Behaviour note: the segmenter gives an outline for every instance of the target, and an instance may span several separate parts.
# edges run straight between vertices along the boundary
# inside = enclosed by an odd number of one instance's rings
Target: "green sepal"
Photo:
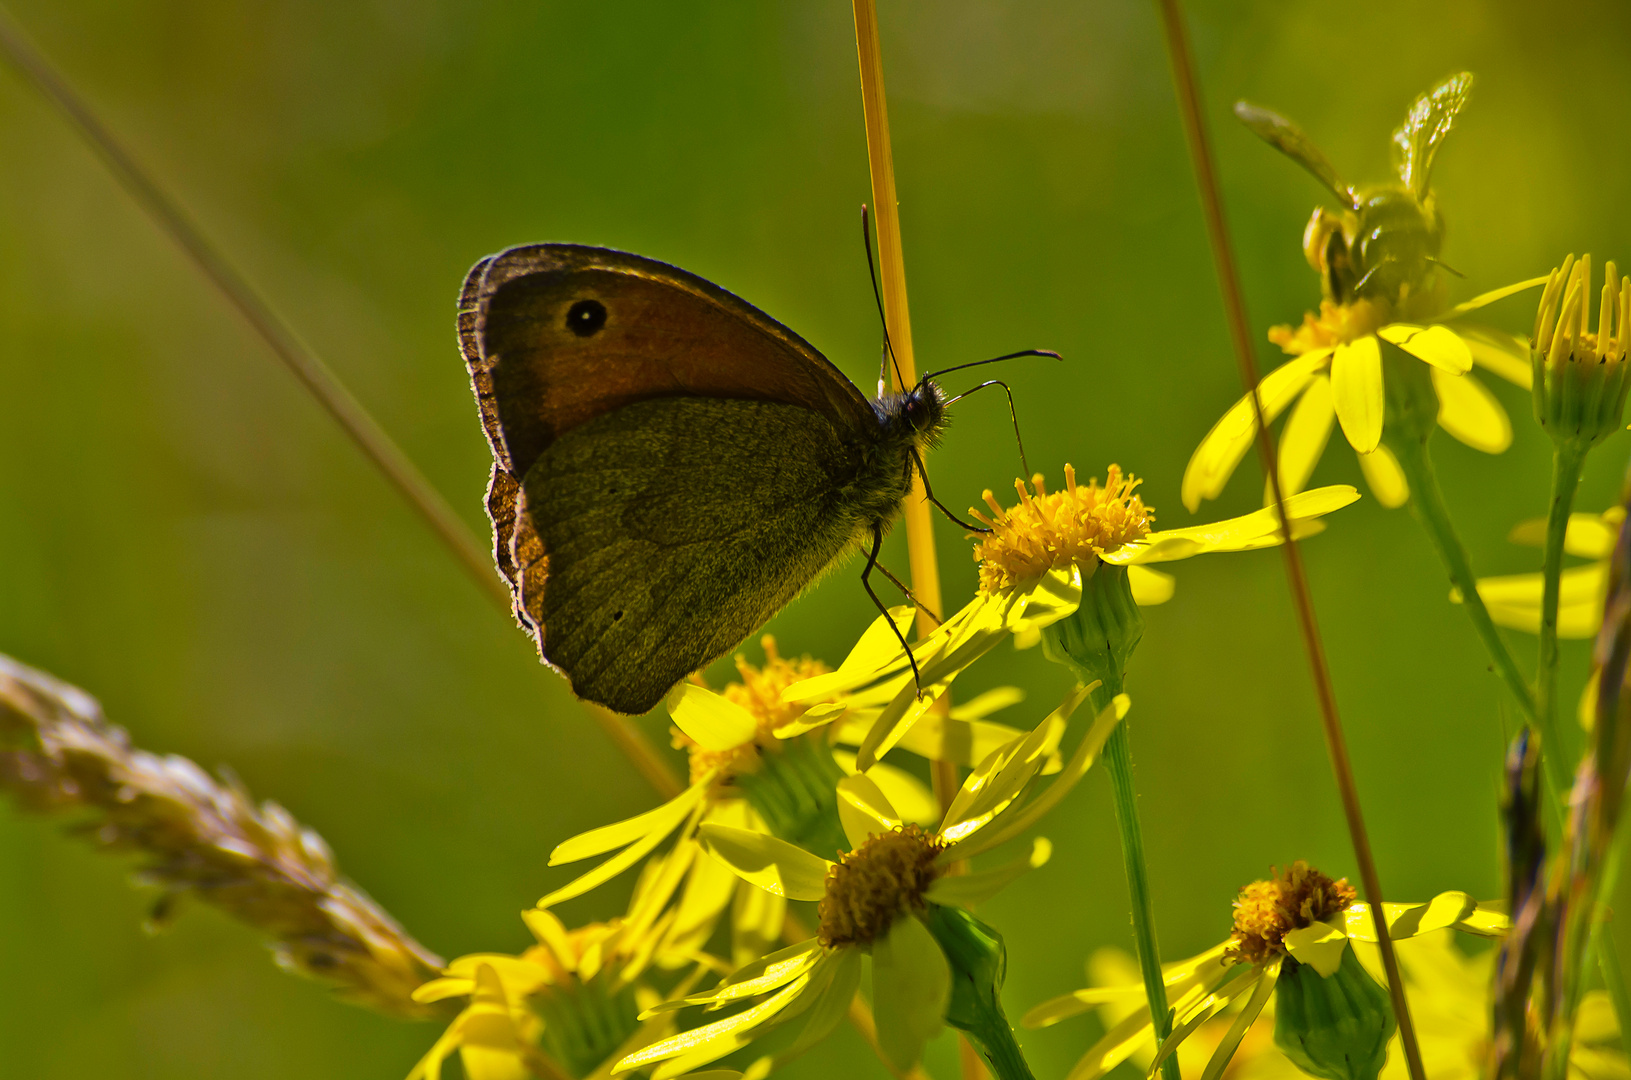
[[[733,781],[776,838],[787,841],[824,858],[833,859],[850,848],[837,810],[836,786],[844,775],[825,742],[819,738],[802,737],[786,740],[762,755],[759,769],[738,774]]]
[[[945,1017],[946,1023],[966,1033],[987,1060],[997,1080],[1034,1080],[1001,1005],[1000,994],[1006,971],[1006,947],[999,933],[960,907],[930,904],[924,922],[944,953],[952,970],[952,990]]]
[[[1142,637],[1144,625],[1141,611],[1133,597],[1126,567],[1098,561],[1089,574],[1084,566],[1081,603],[1073,614],[1043,629],[1042,641],[1047,658],[1070,668],[1083,686],[1098,681],[1107,686],[1120,687],[1127,663]]]
[[[1397,1026],[1386,991],[1362,968],[1351,946],[1343,954],[1340,967],[1331,977],[1322,977],[1314,968],[1285,957],[1276,989],[1274,1041],[1279,1048],[1304,1073],[1327,1080],[1376,1080],[1386,1060],[1388,1043]]]

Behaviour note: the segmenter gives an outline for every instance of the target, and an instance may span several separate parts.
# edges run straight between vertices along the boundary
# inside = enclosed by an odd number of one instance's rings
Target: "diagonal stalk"
[[[198,271],[240,314],[280,361],[417,513],[483,592],[508,614],[512,609],[512,597],[499,579],[488,553],[443,497],[326,364],[189,216],[180,203],[125,147],[59,70],[32,44],[19,24],[0,6],[0,56],[61,112],[77,135],[99,156],[122,188],[190,260]],[[684,789],[673,769],[626,718],[585,701],[584,708],[665,799]]]
[[[1535,719],[1535,704],[1528,681],[1522,674],[1490,616],[1479,592],[1468,558],[1448,512],[1426,444],[1419,439],[1407,436],[1387,441],[1410,487],[1410,507],[1434,546],[1489,657],[1526,718]],[[1561,777],[1551,776],[1552,782],[1563,781],[1557,791],[1567,791],[1569,782],[1565,772]],[[1542,735],[1548,748],[1554,743],[1553,733],[1543,729]]]
[[[1291,534],[1272,436],[1268,428],[1259,391],[1249,323],[1222,204],[1221,193],[1207,135],[1194,62],[1178,0],[1158,0],[1185,132],[1196,176],[1240,375],[1252,401],[1258,452],[1271,489],[1282,527],[1286,572],[1319,701],[1325,739],[1359,869],[1366,901],[1370,904],[1387,983],[1411,1080],[1425,1080],[1425,1072],[1393,944],[1383,924],[1383,893],[1371,849],[1311,597],[1297,545]]]

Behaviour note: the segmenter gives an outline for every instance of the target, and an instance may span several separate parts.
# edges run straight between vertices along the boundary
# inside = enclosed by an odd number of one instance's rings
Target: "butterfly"
[[[497,567],[512,591],[515,614],[549,664],[567,676],[576,695],[627,715],[647,712],[677,683],[730,650],[849,552],[870,545],[864,585],[882,609],[866,578],[923,458],[946,424],[946,396],[927,376],[905,391],[870,398],[797,334],[738,297],[692,273],[635,254],[581,245],[544,244],[512,248],[477,262],[465,280],[459,306],[458,333],[494,462],[487,497]]]

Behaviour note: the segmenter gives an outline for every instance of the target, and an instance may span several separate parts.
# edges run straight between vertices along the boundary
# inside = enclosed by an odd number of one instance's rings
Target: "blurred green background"
[[[524,945],[518,911],[567,876],[544,862],[559,839],[652,806],[654,797],[454,562],[33,92],[7,71],[0,83],[0,650],[88,688],[143,746],[224,765],[328,837],[346,872],[443,956]],[[14,13],[370,407],[477,530],[488,458],[453,335],[454,296],[470,263],[513,242],[567,240],[617,246],[679,264],[737,292],[802,333],[865,387],[880,343],[855,221],[868,187],[850,9],[844,1],[716,4],[14,0]],[[1033,466],[1133,469],[1165,526],[1193,522],[1176,498],[1189,451],[1239,391],[1152,5],[1144,3],[883,2],[881,17],[917,350],[926,367],[1037,345],[1069,359],[1008,366]],[[1244,96],[1296,117],[1352,181],[1386,176],[1389,134],[1414,95],[1460,67],[1481,80],[1436,173],[1457,297],[1544,272],[1570,250],[1631,258],[1631,127],[1622,115],[1631,12],[1613,1],[1545,11],[1525,0],[1350,3],[1192,2],[1191,19],[1255,332],[1298,317],[1319,295],[1298,245],[1317,185],[1230,120],[1227,103]],[[438,1032],[349,1008],[273,969],[252,933],[197,907],[158,940],[138,929],[149,897],[126,887],[127,868],[8,808],[0,809],[0,1075],[37,1077],[402,1077]],[[1130,677],[1133,734],[1164,952],[1183,956],[1223,937],[1236,888],[1295,857],[1354,873],[1277,555],[1263,552],[1179,564],[1176,600],[1153,611]],[[1392,897],[1499,892],[1495,799],[1505,713],[1499,687],[1412,519],[1366,500],[1338,515],[1305,552],[1383,878]],[[1008,935],[1010,1013],[1078,985],[1090,950],[1132,941],[1106,782],[1094,773],[1048,823],[1055,861],[982,912]],[[1538,554],[1503,539],[1511,524],[1544,511],[1548,448],[1517,389],[1491,382],[1519,429],[1512,450],[1493,458],[1436,438],[1441,475],[1480,573],[1538,569]],[[1018,465],[998,397],[963,402],[931,467],[937,491],[955,507],[1009,487]],[[838,660],[873,613],[846,569],[772,623],[784,649]],[[1032,696],[1010,719],[1032,723],[1063,691],[1061,671],[1006,648],[963,678],[960,694],[1014,681]],[[847,1028],[785,1075],[886,1074]],[[1039,1076],[1061,1076],[1092,1032],[1081,1020],[1022,1037]],[[1619,435],[1592,458],[1579,507],[1609,505],[1631,442]],[[967,543],[945,526],[938,535],[949,604],[974,583]],[[1250,460],[1207,518],[1258,506],[1261,476]],[[1360,484],[1352,454],[1334,444],[1315,480]],[[568,905],[568,920],[610,916],[625,893],[613,890]],[[1586,647],[1565,645],[1564,695],[1572,703],[1585,675]],[[1493,321],[1523,331],[1534,313],[1529,297],[1498,308]],[[940,1041],[929,1064],[947,1076],[951,1043]],[[1512,635],[1527,667],[1533,639]]]

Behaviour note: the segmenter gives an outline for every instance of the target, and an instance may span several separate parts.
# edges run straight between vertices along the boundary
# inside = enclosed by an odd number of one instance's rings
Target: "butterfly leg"
[[[911,664],[919,696],[923,693],[921,674],[914,655],[902,632],[891,616],[889,610],[873,589],[870,582],[870,574],[875,567],[882,569],[877,560],[881,548],[882,536],[882,528],[880,523],[875,522],[872,526],[872,542],[867,561],[861,575],[861,582],[866,592],[883,615],[900,642]],[[893,575],[884,569],[885,574],[893,580]]]
[[[923,481],[926,499],[940,510],[947,518],[960,527],[972,533],[985,534],[992,531],[988,528],[964,521],[959,518],[933,495],[922,459],[915,447],[911,452],[919,474]]]
[[[893,583],[915,607],[927,614],[938,625],[943,623],[943,619],[933,610],[929,608],[919,600],[908,586],[901,581],[880,561],[875,564],[875,568]]]

